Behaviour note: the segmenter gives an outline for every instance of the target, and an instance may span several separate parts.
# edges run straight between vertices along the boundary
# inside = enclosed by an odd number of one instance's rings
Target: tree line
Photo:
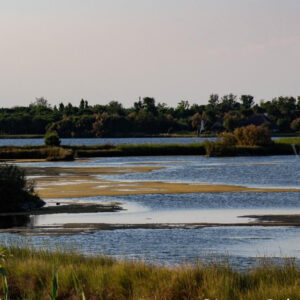
[[[268,101],[255,102],[253,96],[228,94],[221,97],[216,94],[211,94],[206,105],[198,104],[192,104],[188,101],[180,101],[176,107],[171,107],[164,103],[156,103],[155,99],[150,97],[141,98],[130,107],[126,109],[120,102],[112,101],[105,105],[89,105],[88,101],[81,99],[79,106],[61,103],[52,107],[45,98],[38,98],[27,107],[21,106],[0,109],[0,134],[44,134],[48,132],[56,131],[60,137],[119,137],[167,134],[186,132],[200,132],[202,128],[207,133],[227,131],[231,132],[236,128],[252,124],[267,127],[274,132],[295,132],[300,131],[300,97],[278,97]]]

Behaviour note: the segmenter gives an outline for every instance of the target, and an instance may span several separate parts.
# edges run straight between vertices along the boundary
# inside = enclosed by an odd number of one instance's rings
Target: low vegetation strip
[[[143,156],[166,155],[205,155],[205,148],[203,143],[198,143],[194,144],[174,144],[134,145],[120,145],[116,146],[112,145],[86,146],[73,146],[51,147],[43,146],[5,147],[7,146],[0,147],[0,159],[36,159],[59,160],[71,160],[75,157],[81,158],[82,157],[131,156]]]
[[[13,159],[44,159],[50,161],[55,161],[62,160],[66,161],[74,159],[74,154],[72,149],[68,149],[61,147],[36,146],[35,146],[4,146],[0,148],[0,159],[4,160]]]
[[[6,296],[10,299],[101,299],[105,300],[126,299],[143,299],[147,300],[158,299],[170,300],[215,299],[229,300],[236,299],[300,299],[300,270],[293,261],[287,259],[283,265],[275,265],[266,259],[262,260],[257,267],[242,272],[236,271],[227,263],[216,262],[212,261],[204,263],[199,262],[189,265],[183,265],[176,267],[166,267],[153,265],[142,262],[118,261],[111,258],[102,256],[88,257],[75,253],[66,254],[62,251],[34,250],[28,247],[19,247],[15,246],[2,250],[6,258],[2,266],[6,284],[0,293],[1,298]]]
[[[184,144],[153,144],[131,145],[116,145],[78,146],[63,146],[59,147],[39,146],[4,146],[0,147],[0,159],[4,160],[13,159],[45,159],[50,161],[63,160],[71,160],[75,158],[92,157],[107,157],[130,156],[148,156],[171,155],[196,155],[219,156],[276,155],[291,155],[296,153],[292,145],[295,145],[295,150],[300,151],[300,138],[283,138],[271,143],[263,145],[237,144],[227,135],[224,137],[230,141],[222,142],[212,142]]]

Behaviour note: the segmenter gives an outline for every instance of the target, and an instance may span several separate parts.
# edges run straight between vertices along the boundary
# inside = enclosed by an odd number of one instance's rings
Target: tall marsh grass
[[[67,149],[60,147],[33,146],[26,146],[22,147],[12,146],[5,146],[0,148],[0,159],[46,159],[50,161],[67,160],[74,160],[74,153],[72,149]]]
[[[255,155],[280,155],[295,154],[290,144],[296,144],[300,149],[300,138],[279,139],[272,144],[263,146],[239,145],[232,143],[216,141],[217,142],[206,141],[203,143],[181,144],[150,144],[128,145],[115,145],[77,146],[48,147],[46,146],[28,146],[18,147],[14,146],[0,147],[0,159],[46,159],[50,161],[63,160],[71,160],[75,157],[109,157],[132,156],[148,156],[171,155],[196,155],[219,156]],[[228,141],[229,135],[226,136]]]
[[[8,251],[11,255],[5,263],[9,291],[11,299],[113,299],[158,299],[169,300],[216,299],[225,300],[242,299],[246,300],[253,299],[300,299],[300,271],[293,261],[287,260],[284,265],[279,265],[263,262],[257,267],[244,272],[234,271],[229,264],[197,262],[191,265],[183,265],[176,267],[168,267],[148,265],[143,262],[118,261],[107,257],[87,257],[74,253],[67,254],[61,251],[51,252],[44,250],[35,251],[29,248],[10,247]],[[2,290],[0,297],[4,295]]]

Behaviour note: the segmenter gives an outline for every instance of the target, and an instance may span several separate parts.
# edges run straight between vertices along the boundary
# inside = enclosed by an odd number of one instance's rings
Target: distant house
[[[254,114],[251,116],[246,120],[242,120],[239,124],[240,127],[251,125],[259,126],[268,124],[269,129],[270,127],[271,132],[277,132],[280,130],[279,129],[275,122],[268,118],[267,114],[262,114]],[[213,132],[218,133],[224,130],[223,123],[223,121],[222,120],[218,120],[212,125],[211,130]]]
[[[242,122],[241,126],[246,126],[251,125],[260,126],[264,124],[269,124],[269,127],[272,132],[277,132],[279,129],[275,122],[268,118],[267,114],[260,113],[262,114],[255,114],[249,117],[246,121]]]
[[[212,124],[211,131],[216,133],[220,132],[224,130],[223,123],[223,121],[221,120],[216,121],[213,125]]]

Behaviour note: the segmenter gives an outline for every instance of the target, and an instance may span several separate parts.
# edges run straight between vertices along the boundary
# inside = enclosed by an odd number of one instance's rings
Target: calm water
[[[118,257],[137,258],[167,264],[175,264],[185,261],[191,262],[197,258],[204,258],[209,254],[217,257],[226,256],[240,268],[257,262],[257,257],[268,255],[276,257],[293,256],[300,260],[300,229],[291,227],[245,227],[231,226],[229,227],[213,227],[198,229],[143,229],[104,231],[91,234],[68,236],[54,236],[48,237],[38,236],[26,238],[26,241],[39,247],[63,245],[78,249],[84,253],[102,253]],[[67,223],[189,223],[197,222],[221,223],[245,223],[253,220],[240,217],[251,214],[300,214],[300,192],[275,193],[211,193],[143,195],[137,195],[110,197],[95,197],[83,199],[71,199],[67,201],[100,202],[121,201],[126,210],[118,213],[106,213],[74,215],[72,214],[40,216],[31,220],[37,225],[53,225]],[[145,173],[122,174],[102,177],[109,180],[134,181],[155,180],[173,182],[206,183],[220,183],[258,187],[300,187],[300,159],[293,156],[214,158],[192,156],[186,157],[138,157],[116,158],[98,158],[84,162],[39,163],[38,166],[136,166],[140,165],[163,166],[163,169]],[[16,235],[2,234],[0,240],[7,241],[25,239]],[[37,165],[28,163],[23,165]],[[53,202],[58,200],[48,200]]]
[[[182,144],[195,143],[200,143],[206,140],[216,140],[216,137],[208,137],[204,138],[200,137],[155,137],[151,138],[61,138],[62,145],[85,145],[89,146],[94,145],[109,144],[113,145],[128,144],[165,144],[178,143]],[[45,140],[41,138],[33,139],[27,138],[21,139],[7,138],[9,139],[0,139],[0,146],[14,146],[43,145]],[[278,139],[278,137],[273,137],[274,140]]]
[[[100,176],[103,178],[111,180],[132,181],[158,181],[175,182],[198,183],[209,183],[250,186],[257,187],[300,187],[300,159],[292,155],[287,156],[247,157],[217,158],[209,158],[202,156],[179,156],[157,157],[127,157],[105,158],[98,158],[83,162],[60,162],[52,163],[46,162],[37,164],[33,163],[19,164],[25,166],[34,166],[79,167],[111,166],[115,167],[122,166],[161,166],[165,168],[147,173],[139,173],[123,174],[111,176]]]
[[[258,227],[233,227],[214,227],[199,229],[159,229],[155,230],[147,229],[118,230],[112,231],[100,231],[93,234],[66,236],[45,237],[45,236],[22,237],[15,235],[1,234],[1,243],[19,243],[32,244],[38,247],[51,247],[55,249],[61,247],[79,251],[86,254],[91,254],[100,253],[120,258],[138,259],[165,264],[178,264],[182,262],[192,262],[199,258],[204,260],[207,256],[220,257],[227,257],[239,268],[244,268],[251,264],[258,262],[260,257],[269,256],[277,258],[284,256],[299,258],[300,248],[299,228],[278,227],[274,228]]]
[[[113,145],[128,144],[162,144],[179,143],[183,144],[203,142],[206,139],[211,140],[215,140],[215,138],[200,138],[196,137],[186,138],[163,138],[163,137],[152,138],[62,138],[61,141],[62,145],[85,145],[89,146],[94,145],[109,144]],[[45,140],[41,138],[35,139],[16,139],[10,138],[8,139],[0,139],[0,146],[4,146],[11,145],[15,146],[36,145],[43,145]]]

